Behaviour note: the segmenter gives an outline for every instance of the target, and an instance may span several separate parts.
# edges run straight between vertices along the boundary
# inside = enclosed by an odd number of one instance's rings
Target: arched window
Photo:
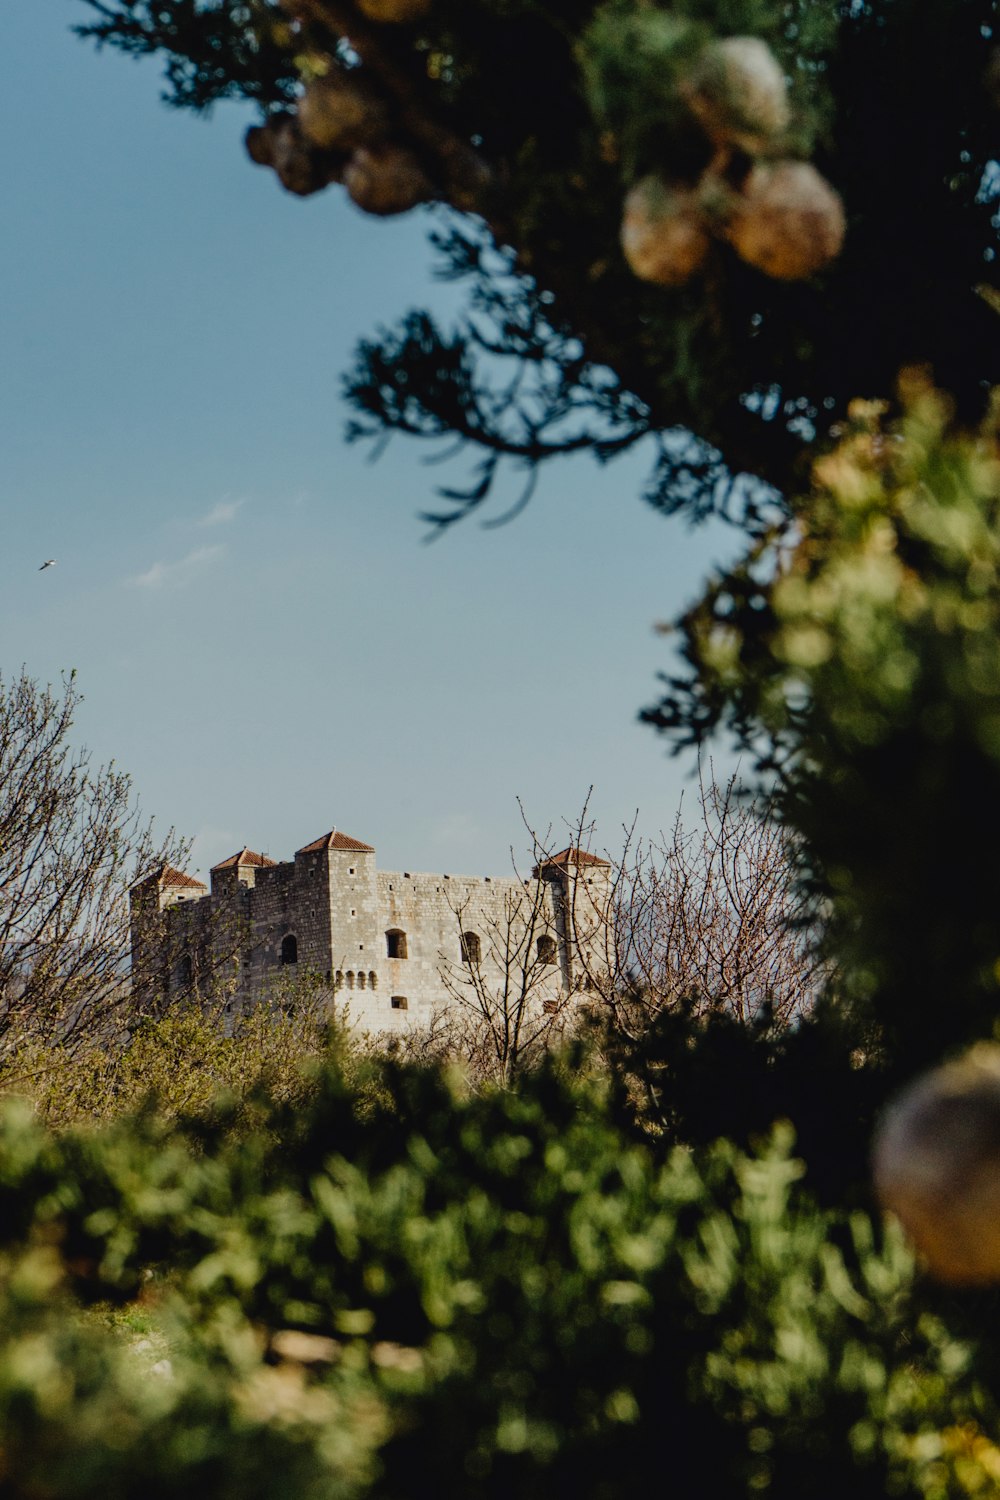
[[[280,953],[280,961],[281,965],[293,965],[297,963],[297,938],[292,934],[288,934],[282,941]]]
[[[476,933],[469,931],[461,934],[461,954],[462,962],[471,965],[479,965],[481,958],[481,949],[480,938]]]
[[[370,990],[377,990],[377,976],[374,971],[370,971],[368,977]]]
[[[355,976],[354,971],[348,971],[346,977],[348,990],[353,991],[355,986]]]
[[[343,988],[344,982],[344,976],[343,971],[336,971],[334,985],[335,991],[339,991]]]
[[[364,971],[359,971],[357,977],[358,988],[363,991],[366,987],[366,975]]]
[[[548,935],[542,935],[537,940],[536,949],[538,962],[547,965],[555,964],[557,960],[557,946],[554,938]]]
[[[193,965],[190,953],[186,952],[180,956],[176,966],[176,984],[179,989],[188,989],[193,983]]]
[[[407,941],[407,935],[402,929],[392,929],[386,932],[387,954],[388,958],[403,959],[408,958]]]

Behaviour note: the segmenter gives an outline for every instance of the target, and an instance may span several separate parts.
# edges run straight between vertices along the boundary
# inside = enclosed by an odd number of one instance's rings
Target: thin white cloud
[[[165,587],[180,587],[186,584],[207,565],[222,555],[226,549],[220,544],[195,548],[182,558],[171,562],[157,561],[149,569],[129,579],[130,586],[149,589],[157,589]]]
[[[245,502],[243,498],[237,499],[224,499],[216,503],[197,523],[199,527],[210,527],[227,524],[233,521]]]

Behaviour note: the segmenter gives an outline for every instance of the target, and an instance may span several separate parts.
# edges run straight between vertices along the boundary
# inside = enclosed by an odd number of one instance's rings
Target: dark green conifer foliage
[[[200,110],[230,96],[248,97],[268,113],[288,108],[311,69],[350,54],[391,103],[398,140],[416,150],[441,202],[469,211],[446,229],[449,271],[469,278],[471,315],[452,333],[424,317],[420,341],[395,333],[363,350],[348,385],[350,396],[384,431],[455,436],[480,453],[485,467],[441,514],[459,514],[486,502],[503,457],[531,465],[587,445],[603,460],[652,432],[659,446],[647,496],[663,509],[756,518],[768,491],[787,492],[801,474],[802,450],[826,434],[853,397],[891,394],[901,365],[924,361],[970,415],[999,374],[993,314],[974,288],[992,276],[998,135],[992,0],[957,0],[941,7],[905,0],[833,4],[819,0],[681,0],[673,5],[617,0],[601,6],[564,0],[436,0],[416,25],[371,25],[354,5],[323,0],[213,0],[80,0],[97,13],[83,33],[125,51],[163,53],[170,101]],[[676,290],[644,285],[627,270],[618,245],[623,194],[642,171],[695,182],[713,153],[672,85],[702,41],[736,35],[756,36],[770,44],[791,77],[792,121],[780,151],[812,158],[844,200],[849,226],[843,253],[813,281],[782,283],[746,266],[720,238],[703,272]],[[520,398],[508,398],[504,361],[526,378]],[[592,398],[595,383],[614,393],[615,420]],[[737,153],[725,170],[737,188],[751,163]],[[484,222],[490,239],[511,249],[511,257],[484,254]],[[411,393],[405,417],[396,396],[405,375]]]
[[[682,742],[723,728],[757,759],[766,778],[777,777],[784,819],[803,836],[803,870],[826,914],[827,944],[838,965],[842,998],[867,1032],[869,1051],[898,1074],[932,1063],[948,1048],[994,1032],[1000,1007],[1000,884],[990,851],[1000,835],[1000,482],[995,411],[975,434],[955,428],[952,405],[913,374],[902,385],[907,414],[901,424],[885,424],[882,407],[858,402],[840,444],[816,463],[812,488],[799,500],[795,525],[752,548],[738,565],[714,582],[683,623],[688,672],[671,680],[664,701],[647,716]]]

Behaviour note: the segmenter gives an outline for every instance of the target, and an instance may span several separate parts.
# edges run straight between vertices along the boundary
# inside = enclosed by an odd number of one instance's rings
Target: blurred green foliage
[[[802,1191],[787,1129],[749,1157],[724,1142],[696,1152],[676,1148],[664,1159],[613,1124],[605,1083],[550,1065],[524,1079],[518,1091],[470,1095],[440,1072],[380,1063],[378,1089],[351,1086],[334,1066],[325,1069],[308,1101],[275,1105],[235,1133],[146,1113],[104,1128],[52,1135],[16,1103],[0,1115],[0,1484],[9,1496],[361,1496],[619,1496],[636,1474],[693,1475],[712,1496],[947,1496],[979,1493],[996,1455],[986,1436],[995,1418],[975,1338],[955,1335],[915,1288],[910,1254],[867,1215],[820,1212]]]
[[[990,853],[1000,837],[1000,465],[994,409],[975,433],[955,427],[949,402],[915,372],[901,382],[902,420],[889,421],[881,404],[856,402],[838,443],[818,461],[794,523],[754,546],[736,567],[714,581],[682,625],[688,673],[671,682],[663,703],[647,716],[682,742],[723,730],[754,757],[765,779],[778,778],[782,816],[802,835],[803,877],[812,886],[840,972],[843,995],[875,1052],[900,1074],[937,1058],[944,1050],[993,1031],[1000,992],[1000,878]]]
[[[596,120],[610,132],[627,181],[649,171],[663,172],[675,179],[695,179],[711,160],[713,148],[694,123],[679,91],[702,49],[716,37],[751,34],[767,43],[781,60],[792,83],[794,126],[783,134],[784,147],[808,156],[821,133],[829,129],[832,104],[820,60],[830,55],[836,46],[838,21],[835,10],[821,0],[799,0],[779,8],[764,0],[688,0],[663,8],[635,5],[632,0],[611,0],[597,9],[578,46],[587,99]]]

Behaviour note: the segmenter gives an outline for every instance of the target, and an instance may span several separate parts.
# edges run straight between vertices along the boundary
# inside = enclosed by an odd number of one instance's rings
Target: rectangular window
[[[408,1010],[408,998],[404,996],[400,996],[396,995],[391,997],[391,1008],[399,1010]]]
[[[405,959],[408,955],[406,933],[399,929],[391,929],[386,934],[387,957],[397,959]]]

